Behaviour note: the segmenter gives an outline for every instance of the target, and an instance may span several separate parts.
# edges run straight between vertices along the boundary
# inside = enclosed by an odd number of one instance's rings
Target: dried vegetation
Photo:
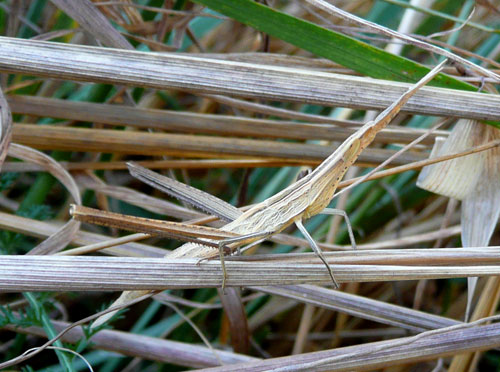
[[[118,0],[12,0],[0,2],[0,114],[1,126],[0,149],[0,286],[1,368],[64,371],[166,371],[190,368],[214,371],[345,371],[350,370],[412,371],[491,371],[500,367],[500,324],[495,316],[500,298],[500,250],[496,227],[500,211],[500,99],[497,92],[500,70],[499,1],[443,0],[382,1],[266,0]],[[333,291],[325,266],[309,250],[309,242],[290,228],[236,257],[227,257],[228,287],[221,292],[221,264],[216,260],[199,262],[191,257],[164,259],[165,253],[181,245],[172,235],[186,239],[228,235],[219,229],[225,222],[209,213],[220,208],[219,217],[235,218],[241,212],[229,209],[217,197],[241,208],[266,199],[293,183],[301,170],[316,166],[360,126],[389,105],[445,56],[450,62],[443,73],[415,94],[389,127],[380,132],[339,185],[339,191],[360,180],[364,181],[335,198],[332,205],[348,211],[359,249],[352,251],[345,223],[338,217],[316,216],[305,224],[322,249],[342,287]],[[212,195],[188,189],[180,201],[133,177],[126,166],[130,160]],[[99,327],[88,327],[117,296],[111,291],[142,290],[143,298],[130,297],[130,310]],[[108,228],[78,221],[69,214],[90,213],[86,206],[120,214]],[[200,229],[181,224],[167,234],[156,221],[126,219],[128,215],[208,226]],[[393,157],[390,165],[366,178],[369,169]],[[191,204],[213,205],[194,209]],[[394,156],[405,145],[409,150]]]

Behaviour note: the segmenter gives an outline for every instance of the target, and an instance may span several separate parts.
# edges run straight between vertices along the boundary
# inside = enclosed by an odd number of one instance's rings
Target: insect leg
[[[348,233],[351,243],[353,249],[357,249],[357,247],[353,232],[351,223],[349,218],[347,214],[344,210],[331,208],[326,208],[319,214],[338,215],[342,216],[345,220],[348,232]]]
[[[237,254],[240,255],[244,252],[251,248],[260,244],[266,240],[267,240],[268,236],[268,235],[272,235],[270,233],[263,238],[251,243],[243,248],[238,247],[238,249]]]
[[[334,284],[335,289],[336,288],[340,288],[335,278],[332,270],[325,258],[321,250],[317,244],[303,225],[301,220],[296,220],[295,223],[298,228],[304,236],[308,241],[309,242],[312,249],[323,262],[326,266],[328,270],[330,276]]]
[[[258,232],[256,233],[252,233],[232,238],[223,239],[218,242],[219,254],[221,264],[223,273],[222,290],[224,291],[227,274],[225,266],[224,253],[224,247],[228,244],[240,243],[245,241],[259,239],[268,236],[272,234],[272,232]]]

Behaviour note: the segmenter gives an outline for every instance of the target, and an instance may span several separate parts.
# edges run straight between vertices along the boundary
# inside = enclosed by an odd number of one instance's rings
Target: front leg
[[[261,239],[273,234],[272,232],[258,232],[256,233],[252,233],[232,238],[223,239],[218,242],[219,254],[222,270],[223,271],[222,290],[224,292],[227,276],[227,272],[225,266],[225,262],[224,258],[225,254],[224,249],[228,244],[232,244],[239,243],[238,248],[243,244],[248,241],[253,241],[258,240],[259,242],[264,239]]]

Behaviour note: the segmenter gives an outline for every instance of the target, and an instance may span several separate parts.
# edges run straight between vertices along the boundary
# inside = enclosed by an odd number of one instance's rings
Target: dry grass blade
[[[498,277],[487,278],[487,282],[482,291],[474,312],[470,318],[470,321],[473,322],[483,318],[492,316],[496,311],[500,297],[500,278]],[[478,352],[473,354],[462,354],[454,357],[451,362],[449,370],[451,372],[456,372],[467,371],[476,369],[480,354]],[[469,317],[467,316],[466,320],[469,321]],[[469,308],[469,302],[468,304],[468,310]]]
[[[202,213],[197,212],[178,205],[160,198],[151,196],[128,187],[107,185],[103,182],[97,182],[94,178],[81,175],[77,175],[76,179],[80,187],[97,192],[103,195],[119,200],[124,201],[132,205],[138,206],[152,212],[171,217],[183,220],[194,219],[204,217]]]
[[[81,0],[77,1],[67,0],[51,0],[55,5],[74,19],[88,32],[95,36],[97,40],[101,41],[106,45],[119,48],[134,50],[133,46],[113,27],[109,21],[90,0]]]
[[[190,204],[204,211],[215,215],[221,219],[229,222],[234,220],[239,217],[242,213],[230,204],[222,200],[188,185],[183,184],[177,181],[151,171],[133,162],[128,163],[129,172],[132,176],[155,188]]]
[[[41,166],[59,180],[66,188],[70,193],[74,201],[79,205],[81,205],[81,199],[78,187],[72,176],[65,170],[52,158],[43,153],[18,144],[12,144],[9,149],[9,155],[28,162],[33,162]]]
[[[0,228],[10,231],[18,232],[30,236],[44,238],[56,233],[60,229],[59,225],[49,223],[5,213],[0,212]],[[105,253],[113,255],[135,257],[163,257],[165,253],[164,249],[159,248],[144,244],[136,243],[131,242],[103,250]],[[78,231],[72,238],[72,243],[82,246],[94,244],[98,244],[106,242],[110,240],[108,236],[82,231]]]
[[[221,93],[264,99],[371,109],[385,108],[393,102],[408,88],[408,84],[317,72],[279,67],[247,64],[229,61],[166,54],[156,55],[145,53],[94,47],[85,47],[54,43],[0,37],[0,71],[38,75],[62,79],[120,84],[161,89],[172,88],[204,93]],[[500,100],[499,96],[438,88],[425,87],[405,107],[405,112],[433,115],[470,118],[482,120],[500,120],[500,115],[497,110]],[[239,80],[237,85],[232,83]]]
[[[224,291],[219,290],[219,296],[223,305],[229,326],[231,338],[231,343],[235,352],[239,353],[248,354],[250,349],[250,332],[245,308],[240,295],[240,290],[237,288],[229,288]]]
[[[74,201],[81,206],[81,199],[79,190],[72,176],[52,158],[43,153],[28,147],[16,144],[11,144],[9,148],[8,155],[26,161],[33,162],[41,166],[50,173],[64,185],[71,195]],[[70,220],[56,232],[30,251],[28,254],[35,255],[53,253],[64,249],[69,242],[72,241],[73,237],[77,232],[81,224],[74,220]]]
[[[297,160],[296,162],[291,162],[284,160],[268,161],[270,160],[232,160],[210,159],[202,160],[178,160],[136,161],[135,163],[143,167],[150,169],[188,169],[235,168],[243,167],[243,168],[289,166],[298,165],[317,165],[318,161]],[[427,166],[484,151],[491,149],[500,145],[500,141],[497,140],[453,154],[446,155],[435,157],[380,171],[366,178],[366,181],[378,179],[407,171],[421,168]],[[116,170],[127,169],[127,165],[125,161],[120,162],[58,162],[61,166],[68,170]],[[106,186],[102,185],[98,186],[93,183],[86,187],[97,190],[110,196],[113,196],[119,199],[126,200],[130,203],[135,204],[147,196],[141,195],[134,190],[116,187]],[[11,162],[5,162],[4,167],[6,172],[25,172],[40,171],[44,169],[40,166],[34,164]],[[349,186],[361,179],[361,177],[341,181],[338,187],[340,189]],[[178,209],[178,207],[162,200],[156,199],[154,205],[158,203],[168,205],[167,210]],[[148,203],[142,204],[146,209],[154,207]],[[164,210],[153,209],[161,214]],[[193,214],[196,212],[186,211],[184,212]],[[176,217],[173,213],[168,215]],[[191,217],[180,217],[183,218],[193,218]],[[117,196],[122,194],[122,198]]]
[[[455,236],[460,235],[461,231],[460,225],[447,228],[435,230],[433,231],[421,233],[416,233],[413,235],[406,235],[402,233],[403,237],[381,241],[377,241],[358,245],[358,249],[385,249],[405,247],[410,247],[415,245],[437,240],[438,239],[446,239]]]
[[[12,137],[12,117],[9,105],[6,100],[1,88],[0,89],[0,170],[7,155],[8,148]]]
[[[92,348],[111,351],[119,354],[142,358],[163,363],[169,363],[192,368],[201,368],[220,365],[218,361],[207,347],[157,338],[120,331],[110,330],[103,330],[92,337]],[[232,364],[251,361],[258,359],[252,357],[223,350],[216,350],[217,354],[224,364]],[[76,343],[83,337],[83,331],[80,326],[72,329],[62,337],[63,342]],[[5,327],[9,330],[42,337],[47,337],[45,331],[40,327],[17,328],[11,327]],[[66,322],[55,320],[51,320],[57,332],[59,332],[71,325]]]
[[[221,115],[202,114],[169,110],[162,110],[106,104],[100,104],[84,102],[74,102],[66,100],[14,95],[7,98],[13,112],[41,116],[48,116],[72,120],[79,120],[83,117],[88,121],[100,123],[157,129],[172,132],[191,132],[210,134],[217,134],[227,136],[242,136],[296,139],[302,140],[309,139],[319,139],[336,141],[343,140],[353,133],[363,123],[351,121],[337,121],[351,128],[343,128],[330,125],[259,119]],[[408,143],[424,132],[422,130],[392,127],[384,129],[376,138],[376,142],[389,143]],[[436,131],[420,143],[427,144],[433,144],[436,136],[447,136],[449,131]]]
[[[107,291],[130,290],[161,290],[169,288],[213,288],[220,287],[222,278],[222,270],[219,262],[209,261],[199,265],[199,259],[166,259],[107,257],[51,256],[2,256],[0,260],[0,291]],[[339,282],[360,282],[449,278],[500,275],[500,265],[437,266],[345,265],[331,265]],[[325,269],[323,263],[311,264],[299,264],[284,262],[248,262],[228,261],[227,266],[228,275],[227,286],[251,286],[301,284],[323,284],[331,282],[329,274]]]
[[[346,314],[364,319],[367,319],[384,324],[400,327],[413,332],[420,332],[425,330],[446,327],[460,323],[449,318],[438,316],[372,299],[365,297],[312,285],[290,285],[286,286],[270,286],[250,287],[261,292],[299,301],[329,310],[339,311]]]
[[[191,169],[234,168],[280,167],[285,166],[308,165],[316,165],[319,161],[300,161],[292,162],[284,160],[237,159],[200,159],[196,160],[158,160],[136,161],[136,163],[149,169]],[[93,170],[122,170],[127,169],[126,161],[100,162],[64,162],[58,162],[66,169],[70,171]],[[30,172],[44,170],[41,167],[33,164],[21,164],[14,162],[5,162],[5,171],[16,172]]]
[[[118,238],[110,239],[106,241],[101,242],[66,250],[61,252],[56,253],[56,255],[68,256],[75,255],[82,255],[99,251],[108,248],[124,244],[125,243],[134,242],[146,239],[151,237],[151,235],[144,233],[137,233]]]
[[[406,171],[425,167],[444,162],[440,167],[449,167],[449,163],[445,162],[455,159],[493,149],[500,146],[500,140],[495,140],[484,144],[451,154],[448,154],[439,156],[435,156],[435,152],[431,154],[430,158],[419,162],[412,163],[386,170],[377,172],[374,174],[367,177],[359,177],[343,181],[339,184],[339,188],[343,188],[351,185],[362,179],[366,181],[377,179],[400,173]],[[468,157],[467,161],[470,161]]]
[[[363,371],[440,358],[462,352],[488,349],[500,345],[500,324],[482,326],[462,325],[453,326],[435,331],[430,331],[416,336],[393,340],[366,344],[279,358],[275,358],[265,361],[253,362],[230,366],[213,368],[205,371],[215,372],[232,371],[236,369],[255,372],[260,371],[348,371],[352,370]]]
[[[154,12],[165,14],[180,15],[193,15],[201,17],[205,17],[221,19],[227,19],[226,17],[214,14],[207,13],[203,12],[195,12],[183,11],[171,9],[166,9],[158,7],[144,5],[132,3],[126,3],[122,1],[119,0],[115,1],[103,1],[99,2],[95,5],[99,7],[107,7],[111,6],[122,7],[126,8],[130,7],[147,10]]]
[[[356,250],[337,252],[326,252],[325,257],[329,263],[363,265],[434,265],[439,265],[448,264],[451,266],[459,265],[482,264],[495,264],[500,263],[500,247],[471,247],[467,248],[440,248],[402,249]],[[243,262],[250,262],[254,261],[263,262],[279,261],[280,262],[294,262],[304,264],[316,263],[317,259],[313,253],[290,253],[286,255],[275,254],[259,255],[227,258],[229,260]]]
[[[344,126],[356,124],[356,121],[338,120],[329,118],[324,116],[309,114],[271,106],[234,98],[211,94],[213,95],[206,95],[206,97],[217,102],[227,105],[231,107],[240,109],[254,113],[258,113],[276,117],[290,119],[308,121],[306,122],[329,124],[340,126]]]
[[[71,128],[46,125],[42,127],[34,125],[16,124],[13,130],[13,141],[41,149],[50,149],[97,152],[145,155],[167,155],[185,157],[189,156],[200,157],[232,157],[236,156],[281,159],[289,161],[303,162],[304,160],[321,161],[331,153],[332,148],[328,146],[270,141],[208,136],[158,133],[136,132],[97,129]],[[360,157],[360,161],[364,163],[380,163],[395,151],[382,149],[367,149]],[[397,164],[403,164],[424,159],[427,155],[413,152],[404,154],[393,162]]]

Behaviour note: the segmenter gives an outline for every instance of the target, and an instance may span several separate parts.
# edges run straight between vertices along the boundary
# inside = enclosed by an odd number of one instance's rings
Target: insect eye
[[[298,174],[296,178],[297,181],[303,178],[309,174],[311,173],[311,169],[304,169],[306,170],[301,170]]]

